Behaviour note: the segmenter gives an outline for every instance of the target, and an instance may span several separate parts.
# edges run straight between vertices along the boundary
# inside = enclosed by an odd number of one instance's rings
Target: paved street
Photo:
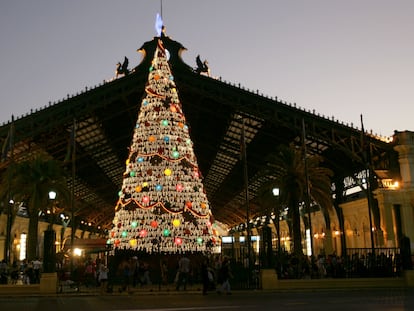
[[[240,311],[247,310],[285,310],[294,311],[313,310],[318,311],[322,309],[339,311],[360,310],[368,311],[372,310],[381,311],[414,310],[414,289],[408,290],[400,288],[387,289],[339,290],[331,290],[275,292],[251,291],[234,291],[232,295],[219,295],[213,292],[206,296],[202,296],[199,292],[169,292],[140,293],[130,295],[126,294],[98,295],[57,295],[45,297],[0,297],[0,305],[2,311],[12,310],[17,311],[21,310],[28,311],[34,310],[38,311],[109,310],[117,311],[138,310],[178,311],[205,310],[236,310]]]

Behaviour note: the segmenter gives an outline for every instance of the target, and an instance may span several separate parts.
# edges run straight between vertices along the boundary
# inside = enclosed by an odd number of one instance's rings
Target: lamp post
[[[48,208],[46,212],[48,216],[47,219],[49,221],[49,225],[48,230],[52,230],[53,228],[54,219],[55,209],[55,201],[57,194],[54,190],[50,190],[48,194],[49,201],[51,202],[51,208]]]
[[[307,255],[310,256],[313,254],[313,245],[312,224],[310,206],[310,187],[309,176],[307,158],[306,137],[305,126],[305,122],[303,118],[302,120],[302,135],[303,153],[304,169],[306,185],[305,198],[305,204],[308,216],[309,236],[309,247],[310,253]],[[306,225],[305,227],[305,232],[306,230]]]
[[[76,228],[75,215],[75,190],[76,168],[76,130],[77,126],[76,119],[73,119],[72,132],[71,130],[70,142],[72,151],[71,156],[71,180],[72,178],[70,200],[71,204],[71,220],[72,224],[71,228],[70,249],[71,249],[70,262],[70,269],[71,277],[73,277],[74,267],[74,244]]]
[[[243,167],[243,171],[245,196],[246,220],[247,241],[248,265],[247,287],[250,288],[250,282],[252,266],[251,259],[251,244],[250,221],[250,207],[249,205],[250,203],[248,185],[248,175],[247,154],[246,150],[245,127],[245,121],[242,117],[241,140]]]
[[[55,252],[56,247],[55,243],[56,237],[55,231],[53,229],[53,220],[54,206],[52,206],[52,210],[51,212],[52,218],[49,225],[48,229],[44,233],[44,272],[48,273],[55,272],[56,268],[56,250]],[[49,198],[52,202],[56,199],[57,193],[53,190],[49,192]]]
[[[273,195],[276,199],[276,203],[274,211],[275,217],[277,220],[275,223],[276,227],[278,242],[278,260],[277,264],[278,274],[280,275],[281,260],[281,256],[280,231],[280,189],[278,188],[273,188],[272,191]]]

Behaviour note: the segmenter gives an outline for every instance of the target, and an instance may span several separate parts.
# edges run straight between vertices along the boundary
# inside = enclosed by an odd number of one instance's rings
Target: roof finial
[[[158,37],[160,37],[162,32],[163,26],[163,24],[162,17],[158,12],[156,16],[155,26],[156,32]]]

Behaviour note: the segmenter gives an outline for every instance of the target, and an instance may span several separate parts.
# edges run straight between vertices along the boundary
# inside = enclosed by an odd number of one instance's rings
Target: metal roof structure
[[[260,214],[260,208],[255,202],[257,191],[263,183],[277,175],[263,177],[267,156],[276,151],[279,145],[292,143],[301,144],[304,130],[307,150],[310,154],[321,154],[325,159],[324,164],[334,171],[336,180],[340,180],[364,168],[363,154],[364,150],[361,146],[361,130],[277,99],[264,96],[257,91],[248,90],[242,87],[200,74],[183,62],[180,55],[185,49],[181,44],[167,37],[162,37],[164,45],[170,53],[169,61],[188,123],[200,169],[204,176],[204,185],[216,220],[231,227],[246,221],[245,186],[243,176],[243,164],[240,154],[242,133],[244,129],[247,156],[249,203],[252,216]],[[136,122],[156,43],[159,37],[143,44],[140,50],[144,55],[142,62],[127,75],[80,92],[63,100],[28,114],[0,127],[0,139],[4,144],[12,122],[15,129],[13,157],[17,162],[30,153],[42,152],[66,164],[69,173],[73,168],[74,174],[69,174],[69,186],[73,187],[76,200],[76,216],[105,229],[111,228],[114,214],[114,207],[117,200],[134,127]],[[397,157],[392,144],[364,132],[364,139],[372,156],[371,163],[375,169],[399,175]],[[74,161],[67,161],[67,154],[73,140]],[[4,171],[9,161],[0,162],[0,174]]]

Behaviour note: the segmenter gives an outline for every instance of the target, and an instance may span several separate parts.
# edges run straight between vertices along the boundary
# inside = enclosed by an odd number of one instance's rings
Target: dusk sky
[[[408,0],[207,0],[162,0],[162,13],[168,36],[184,45],[188,50],[182,55],[185,62],[194,68],[196,54],[208,60],[213,76],[283,100],[320,114],[360,128],[360,115],[363,115],[365,129],[384,136],[391,136],[395,130],[414,130],[414,0]],[[131,68],[139,64],[142,56],[135,51],[155,36],[155,15],[161,11],[161,0],[35,0],[0,0],[0,67],[2,71],[0,82],[0,123],[10,120],[13,114],[16,118],[54,102],[113,78],[115,74],[116,63],[128,56]]]

